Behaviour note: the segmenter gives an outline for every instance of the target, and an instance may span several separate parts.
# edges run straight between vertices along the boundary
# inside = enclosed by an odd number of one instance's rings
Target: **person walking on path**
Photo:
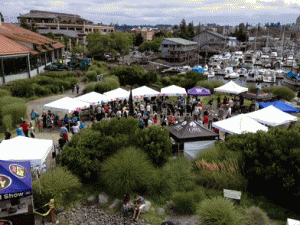
[[[43,111],[42,117],[43,125],[43,129],[46,129],[47,127],[47,115],[45,111]]]
[[[79,85],[77,83],[76,87],[77,91],[77,94],[79,94]]]
[[[34,121],[35,121],[37,115],[34,108],[33,110],[32,108],[31,116],[31,120]]]
[[[18,125],[17,126],[17,130],[16,128],[17,136],[23,136],[22,128]]]
[[[20,126],[21,128],[22,126],[23,131],[25,136],[28,137],[29,125],[24,119]]]
[[[10,139],[12,135],[11,134],[8,128],[5,133],[5,140],[6,140]]]
[[[29,131],[31,138],[35,138],[34,128],[33,121],[31,121],[29,127]]]

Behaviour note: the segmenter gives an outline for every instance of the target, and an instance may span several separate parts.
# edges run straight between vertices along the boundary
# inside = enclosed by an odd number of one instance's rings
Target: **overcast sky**
[[[247,22],[254,25],[258,23],[263,24],[267,22],[282,23],[294,23],[300,14],[300,0],[129,0],[125,1],[115,0],[73,0],[53,1],[43,0],[45,1],[27,0],[0,0],[0,10],[4,17],[5,22],[17,22],[17,15],[27,13],[31,10],[41,10],[65,13],[76,14],[95,23],[102,23],[106,24],[113,23],[133,25],[147,24],[151,25],[162,24],[179,24],[184,17],[187,23],[193,21],[196,26],[199,23],[214,23],[222,25],[237,25],[243,22]]]

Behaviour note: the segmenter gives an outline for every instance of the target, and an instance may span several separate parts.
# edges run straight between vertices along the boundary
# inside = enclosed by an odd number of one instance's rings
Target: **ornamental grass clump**
[[[244,225],[266,225],[270,224],[270,220],[268,216],[263,210],[256,206],[253,206],[249,208],[245,211],[246,213],[246,215],[244,217]]]
[[[199,208],[199,212],[201,223],[201,224],[218,225],[222,224],[223,225],[241,225],[243,221],[243,215],[237,210],[236,209],[231,201],[226,200],[222,197],[216,197],[211,199],[207,199],[201,202]]]
[[[238,164],[236,160],[227,160],[217,163],[213,162],[208,164],[204,159],[199,161],[195,162],[197,170],[196,173],[196,183],[203,186],[207,188],[211,188],[219,190],[228,189],[240,190],[244,190],[247,186],[247,181],[242,176],[238,169]]]

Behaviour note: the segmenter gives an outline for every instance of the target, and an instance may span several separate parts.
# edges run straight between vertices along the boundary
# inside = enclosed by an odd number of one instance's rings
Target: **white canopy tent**
[[[81,109],[84,109],[89,108],[90,104],[91,103],[81,101],[79,100],[68,97],[67,97],[60,99],[44,105],[44,109],[51,110],[57,112],[68,113],[72,113],[75,111],[81,111]]]
[[[229,82],[222,86],[217,88],[214,88],[214,91],[217,92],[221,92],[233,94],[239,94],[245,92],[249,91],[247,90],[249,89],[241,86],[240,86],[234,82],[232,81]]]
[[[212,126],[219,129],[221,131],[223,131],[232,134],[241,134],[251,132],[251,133],[255,133],[259,130],[268,131],[268,127],[265,126],[257,122],[244,114],[241,114],[236,116],[220,121],[212,123]]]
[[[100,105],[102,101],[106,103],[109,99],[108,100],[108,96],[95,92],[91,92],[76,98],[78,100],[82,101],[87,102],[94,105],[100,103]]]
[[[150,97],[159,96],[160,94],[160,92],[154,90],[146,86],[143,86],[132,90],[132,94],[133,98],[139,98]]]
[[[186,96],[187,94],[186,90],[184,90],[186,89],[175,85],[171,85],[167,87],[161,89],[161,93],[162,95],[175,96],[179,96],[181,95]]]
[[[50,164],[50,160],[52,159],[52,151],[54,151],[54,145],[53,140],[39,139],[25,137],[21,136],[16,137],[8,140],[3,140],[0,145],[0,156],[1,160],[12,161],[31,161],[31,167],[36,168],[49,168]]]
[[[279,109],[271,105],[267,107],[256,111],[245,114],[246,115],[257,121],[266,125],[273,126],[277,126],[289,123],[290,122],[294,122],[298,120],[298,118],[282,111]]]
[[[125,99],[129,99],[129,92],[121,88],[117,88],[117,89],[112,90],[108,92],[102,93],[108,97],[109,101],[120,100]]]

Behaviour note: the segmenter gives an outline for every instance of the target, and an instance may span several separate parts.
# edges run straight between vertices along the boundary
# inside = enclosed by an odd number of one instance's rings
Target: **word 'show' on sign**
[[[241,192],[239,191],[230,190],[224,189],[224,197],[225,199],[233,201],[235,205],[236,204],[238,205],[240,204],[241,196]]]

